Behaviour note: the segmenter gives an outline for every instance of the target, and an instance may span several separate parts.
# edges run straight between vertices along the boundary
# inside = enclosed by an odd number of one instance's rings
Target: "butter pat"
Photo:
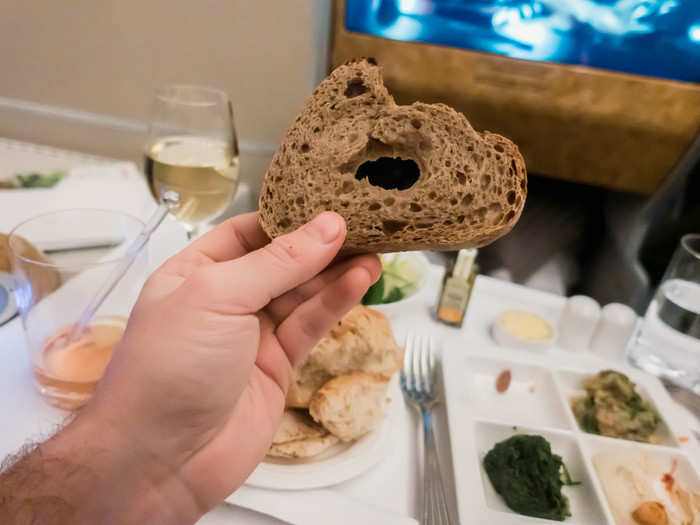
[[[517,310],[506,310],[500,314],[494,323],[493,328],[493,337],[500,345],[531,349],[536,349],[543,348],[552,343],[555,337],[555,332],[553,327],[550,323],[540,316],[529,311]]]

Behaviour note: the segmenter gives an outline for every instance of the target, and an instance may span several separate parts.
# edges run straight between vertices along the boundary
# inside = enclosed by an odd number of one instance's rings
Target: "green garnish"
[[[1,181],[0,182],[0,188],[7,189],[16,189],[21,188],[25,189],[32,188],[51,188],[56,185],[59,181],[67,175],[66,172],[60,171],[47,174],[35,173],[18,174],[11,178]]]
[[[19,174],[16,176],[22,188],[50,188],[56,185],[62,178],[66,176],[65,172],[60,171],[47,174],[33,173],[23,174]]]
[[[418,276],[415,268],[409,261],[401,260],[401,255],[395,255],[392,260],[383,265],[382,274],[377,282],[370,287],[361,301],[363,305],[369,305],[386,304],[396,302],[410,295],[416,291]]]
[[[484,458],[483,464],[487,474],[496,492],[502,496],[509,508],[522,515],[562,521],[571,515],[568,499],[562,492],[562,486],[580,484],[573,481],[560,456],[552,453],[550,443],[540,435],[516,435],[495,445]]]
[[[361,302],[363,305],[367,305],[382,304],[384,295],[384,275],[382,274],[379,278],[367,291],[363,297]]]

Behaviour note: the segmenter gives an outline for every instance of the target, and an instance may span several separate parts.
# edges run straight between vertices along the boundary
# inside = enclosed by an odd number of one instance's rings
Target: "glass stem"
[[[198,237],[199,233],[199,226],[197,225],[186,225],[186,230],[187,240],[191,242],[192,241]]]

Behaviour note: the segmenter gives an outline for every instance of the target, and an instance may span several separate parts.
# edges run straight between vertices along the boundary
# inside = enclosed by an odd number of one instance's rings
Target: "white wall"
[[[151,93],[156,86],[170,82],[198,83],[220,87],[231,95],[241,147],[243,176],[254,180],[261,176],[280,137],[325,71],[330,0],[0,0],[0,136],[35,142],[109,156],[139,160]]]

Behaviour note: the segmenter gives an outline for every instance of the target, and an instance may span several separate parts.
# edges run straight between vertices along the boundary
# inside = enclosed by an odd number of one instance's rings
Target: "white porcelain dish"
[[[557,338],[557,331],[555,325],[543,316],[533,312],[526,311],[526,313],[534,315],[538,317],[547,324],[551,332],[549,338],[535,339],[527,339],[519,336],[506,328],[501,321],[501,314],[493,320],[491,332],[493,339],[501,346],[506,347],[537,351],[545,350],[553,345]],[[503,314],[509,310],[504,310]]]
[[[509,509],[493,488],[482,466],[483,457],[496,443],[517,433],[539,434],[549,441],[555,454],[561,455],[573,478],[582,482],[579,486],[564,487],[563,492],[568,497],[572,515],[562,523],[586,525],[616,525],[593,462],[593,457],[602,451],[619,450],[648,453],[671,465],[676,458],[680,476],[697,491],[700,487],[692,485],[700,472],[700,444],[659,380],[638,370],[617,366],[591,353],[573,353],[560,348],[556,342],[545,352],[525,352],[514,346],[499,346],[494,342],[491,331],[494,319],[505,309],[522,309],[537,313],[547,320],[556,319],[566,299],[491,279],[479,277],[471,300],[489,298],[478,302],[479,308],[469,308],[463,330],[447,332],[442,341],[444,390],[458,510],[462,523],[473,525],[499,525],[546,524],[552,521],[518,515]],[[580,429],[570,408],[571,397],[582,394],[581,380],[607,368],[614,368],[626,374],[634,381],[641,396],[655,406],[663,420],[659,429],[660,444],[644,444],[585,433]],[[510,384],[503,394],[496,390],[497,378],[507,369],[510,373]]]
[[[421,294],[427,279],[428,273],[429,262],[424,254],[420,252],[401,252],[401,253],[381,255],[387,260],[392,260],[395,256],[409,263],[415,270],[417,275],[414,289],[411,293],[400,300],[390,303],[371,305],[367,305],[386,314],[387,313],[403,309],[406,305],[415,301]],[[435,289],[436,298],[438,292]]]

